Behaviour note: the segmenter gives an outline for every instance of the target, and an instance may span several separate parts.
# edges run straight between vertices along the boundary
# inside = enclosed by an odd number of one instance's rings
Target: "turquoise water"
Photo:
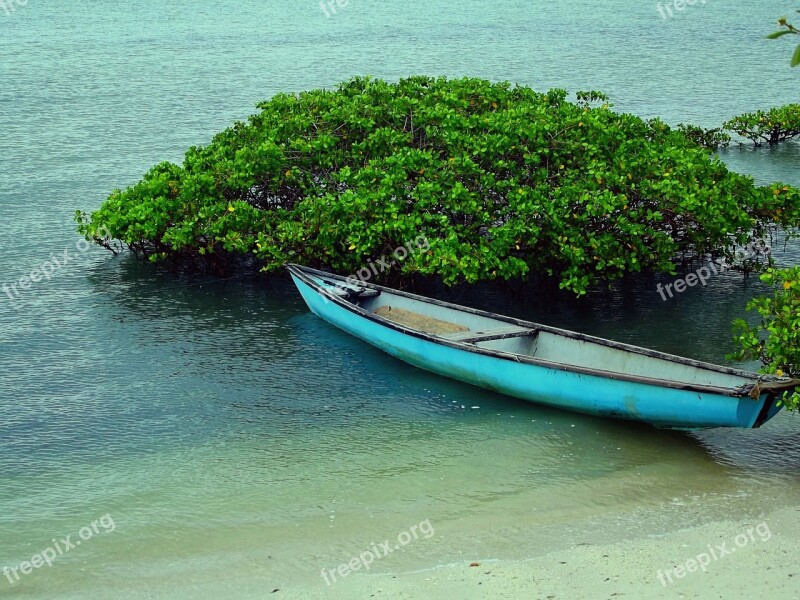
[[[762,40],[781,8],[762,0],[731,9],[724,1],[693,6],[662,21],[654,3],[478,1],[353,1],[328,18],[315,2],[91,2],[31,0],[8,15],[0,10],[0,281],[10,284],[66,250],[71,261],[14,299],[0,294],[0,566],[14,567],[107,514],[115,524],[12,585],[0,573],[0,598],[260,598],[277,588],[303,590],[310,598],[329,593],[318,573],[429,518],[436,533],[375,564],[374,572],[410,570],[456,561],[530,557],[570,545],[658,534],[729,514],[756,515],[778,505],[800,505],[798,418],[783,414],[760,430],[670,433],[536,407],[435,377],[373,352],[309,314],[288,280],[249,277],[227,281],[175,278],[98,249],[78,250],[71,218],[75,209],[95,209],[112,188],[128,185],[160,160],[179,160],[188,145],[201,144],[275,92],[316,88],[365,73],[390,79],[417,73],[508,79],[538,88],[604,89],[620,110],[711,126],[744,111],[796,101],[798,75],[787,68],[791,45]],[[730,322],[761,285],[728,273],[665,304],[649,279],[580,302],[527,289],[517,297],[489,287],[427,290],[442,298],[719,363],[730,349]],[[799,185],[797,144],[774,150],[727,149],[722,156],[733,167],[763,183],[779,180]],[[797,263],[800,249],[792,243],[778,260]]]

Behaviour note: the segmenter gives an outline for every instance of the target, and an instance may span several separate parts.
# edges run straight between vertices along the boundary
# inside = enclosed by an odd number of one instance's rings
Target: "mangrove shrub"
[[[759,111],[738,116],[726,122],[723,127],[736,133],[752,141],[756,147],[767,143],[771,146],[800,135],[800,104],[790,104],[780,107],[771,109],[767,111]]]
[[[446,283],[523,277],[531,272],[553,276],[562,287],[580,295],[596,280],[611,281],[637,271],[674,272],[677,259],[727,251],[761,234],[768,223],[797,224],[798,191],[781,185],[758,189],[751,178],[728,171],[724,164],[684,133],[661,122],[614,112],[603,94],[587,91],[571,103],[562,89],[540,94],[526,87],[480,80],[413,77],[394,83],[358,77],[333,89],[278,95],[258,106],[261,111],[215,136],[208,146],[189,148],[182,164],[160,163],[129,189],[115,191],[93,215],[78,214],[81,232],[92,238],[102,225],[140,256],[174,265],[199,264],[224,273],[236,257],[251,256],[267,271],[275,271],[290,261],[348,273],[422,235],[430,242],[427,251],[413,254],[392,270],[397,273],[439,275]]]

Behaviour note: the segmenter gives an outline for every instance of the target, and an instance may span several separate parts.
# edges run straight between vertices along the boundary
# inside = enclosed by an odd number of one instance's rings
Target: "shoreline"
[[[800,567],[794,559],[797,540],[800,536],[800,508],[779,508],[760,520],[722,520],[661,535],[606,544],[581,545],[525,560],[479,560],[474,568],[467,562],[413,571],[381,574],[357,573],[326,588],[323,584],[312,588],[284,588],[275,597],[292,598],[398,598],[410,600],[461,598],[467,600],[483,598],[537,599],[630,598],[698,598],[720,597],[743,600],[760,597],[800,600]]]

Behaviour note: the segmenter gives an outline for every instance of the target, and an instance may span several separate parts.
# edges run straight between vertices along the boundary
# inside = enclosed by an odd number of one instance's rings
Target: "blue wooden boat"
[[[799,380],[762,375],[685,358],[435,300],[291,264],[287,268],[310,310],[331,324],[414,366],[471,384],[536,403],[583,413],[645,422],[661,428],[698,429],[717,427],[759,427],[779,412],[778,399],[782,392],[800,386]]]

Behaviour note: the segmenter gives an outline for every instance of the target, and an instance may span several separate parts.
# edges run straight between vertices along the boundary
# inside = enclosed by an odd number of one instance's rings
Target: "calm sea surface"
[[[711,127],[740,112],[796,101],[800,72],[788,69],[791,44],[763,40],[778,15],[795,3],[712,1],[661,19],[654,2],[611,1],[354,0],[327,18],[315,0],[137,2],[31,0],[7,14],[0,8],[0,283],[11,283],[65,250],[71,261],[13,301],[0,297],[0,566],[14,567],[67,537],[88,540],[12,585],[0,574],[1,598],[259,598],[286,585],[325,586],[318,573],[428,518],[436,533],[375,564],[374,572],[417,569],[456,561],[531,557],[572,545],[659,534],[724,516],[755,517],[774,506],[800,504],[800,419],[784,413],[760,430],[680,434],[536,407],[421,372],[373,351],[311,315],[287,280],[248,277],[230,281],[176,278],[95,248],[80,250],[71,220],[76,209],[95,209],[113,188],[130,185],[154,162],[180,159],[187,146],[202,144],[276,92],[317,88],[366,73],[392,80],[416,73],[517,81],[537,89],[604,90],[620,110]],[[485,287],[431,290],[439,297],[706,360],[721,361],[730,349],[730,323],[762,286],[727,274],[663,303],[652,280],[578,301],[526,291],[518,298]],[[729,149],[722,156],[732,167],[765,183],[780,180],[800,186],[800,148],[791,144],[773,151]],[[800,250],[795,243],[777,254],[781,262],[800,262]],[[96,532],[82,529],[106,516]]]

